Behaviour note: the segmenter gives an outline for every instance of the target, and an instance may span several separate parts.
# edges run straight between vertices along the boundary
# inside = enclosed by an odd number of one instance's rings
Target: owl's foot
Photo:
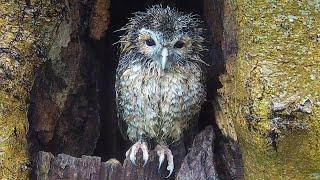
[[[140,140],[133,145],[131,147],[126,153],[126,157],[130,156],[129,157],[130,161],[135,165],[137,166],[135,160],[136,162],[136,155],[138,152],[140,148],[142,151],[143,159],[144,163],[142,167],[144,167],[145,166],[147,162],[149,157],[147,144],[141,140]]]
[[[158,171],[160,171],[161,166],[165,158],[165,154],[166,155],[168,163],[167,169],[169,172],[169,173],[166,177],[166,178],[170,177],[170,176],[172,173],[174,169],[173,155],[172,154],[171,150],[166,146],[161,145],[157,145],[155,149],[156,150],[159,157],[159,162]]]

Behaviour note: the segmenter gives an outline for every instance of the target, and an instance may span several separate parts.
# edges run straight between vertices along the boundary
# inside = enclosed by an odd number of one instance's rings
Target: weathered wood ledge
[[[83,156],[80,158],[73,157],[65,154],[60,154],[55,157],[52,153],[40,151],[38,155],[36,174],[37,179],[46,180],[56,180],[60,179],[77,180],[81,179],[96,180],[123,180],[146,179],[150,179],[154,180],[161,179],[165,179],[166,173],[169,173],[165,169],[166,164],[164,164],[160,174],[157,169],[158,165],[158,160],[155,152],[151,150],[149,161],[145,167],[135,166],[127,159],[124,161],[123,166],[117,159],[111,159],[106,162],[101,162],[101,157],[89,156]],[[209,126],[195,137],[192,147],[183,160],[181,166],[169,179],[178,179],[185,180],[192,179],[207,180],[220,179],[222,176],[218,176],[217,165],[218,161],[214,153],[214,142],[216,138],[212,127]],[[239,168],[233,160],[229,161],[232,154],[230,154],[231,148],[226,147],[222,152],[226,152],[223,156],[228,160],[229,167],[226,168],[229,170],[231,179],[242,179],[242,172],[238,172]]]

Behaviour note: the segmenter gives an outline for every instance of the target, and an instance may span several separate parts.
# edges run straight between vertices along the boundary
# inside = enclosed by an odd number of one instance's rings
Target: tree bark
[[[14,179],[18,177],[21,179],[27,179],[29,170],[28,149],[26,136],[29,126],[28,124],[27,113],[29,103],[28,95],[33,83],[35,71],[43,62],[47,60],[47,49],[51,46],[53,37],[55,37],[56,28],[61,24],[61,20],[65,11],[65,6],[55,1],[50,2],[46,1],[0,1],[1,14],[0,21],[0,34],[1,38],[0,47],[0,136],[0,179]]]
[[[215,179],[217,173],[219,178],[241,179],[243,174],[238,145],[240,143],[246,179],[303,179],[320,177],[320,96],[319,92],[320,86],[320,37],[319,33],[320,7],[318,1],[276,1],[222,0],[204,0],[203,14],[211,29],[213,45],[220,49],[225,62],[217,62],[216,74],[224,73],[219,77],[223,87],[218,90],[217,102],[215,106],[216,114],[216,124],[220,128],[208,136],[198,135],[193,147],[185,158],[177,175],[179,179],[191,178],[194,169],[203,177]],[[0,0],[1,15],[0,22],[0,179],[28,179],[32,161],[38,164],[38,176],[49,178],[49,172],[71,178],[92,175],[116,178],[120,172],[131,177],[143,176],[161,179],[154,169],[147,172],[140,169],[136,172],[127,159],[123,165],[113,159],[103,164],[99,158],[87,156],[76,158],[84,154],[92,155],[99,136],[100,120],[96,76],[95,54],[90,53],[90,38],[102,39],[111,19],[108,8],[113,5],[107,0],[68,1],[60,0],[44,0],[8,1]],[[63,152],[73,156],[62,155],[54,156],[47,153],[36,154],[40,150],[52,151],[55,155]],[[62,171],[54,168],[64,165],[60,158],[68,164],[78,162]],[[86,171],[82,176],[78,172],[78,166]],[[85,169],[87,163],[97,168]],[[111,144],[121,146],[115,139]],[[150,165],[155,168],[156,162],[151,161]],[[33,161],[38,155],[40,162]],[[119,147],[109,147],[116,151]]]
[[[233,125],[224,128],[225,134],[238,139],[243,158],[246,179],[296,179],[319,178],[320,168],[320,133],[319,129],[320,123],[319,119],[320,115],[320,96],[319,92],[320,86],[320,62],[319,23],[320,17],[318,1],[232,1],[236,12],[238,54],[228,53],[228,42],[224,43],[224,49],[226,61],[226,73],[220,77],[223,87],[219,92],[219,100],[221,107],[220,119],[226,125],[232,123]],[[227,17],[229,12],[225,12]]]
[[[164,166],[158,173],[158,157],[155,151],[151,151],[149,160],[146,167],[136,166],[131,163],[129,159],[126,159],[122,165],[117,159],[111,159],[106,162],[101,162],[101,158],[90,156],[82,156],[82,158],[77,158],[64,154],[60,154],[55,157],[50,153],[46,152],[39,152],[37,162],[36,179],[52,180],[61,179],[78,180],[76,179],[101,180],[106,179],[110,180],[149,179],[155,180],[166,179],[165,177],[168,173]],[[184,159],[180,167],[182,168],[176,167],[175,172],[168,179],[172,179],[190,180],[195,179],[202,180],[227,179],[241,179],[243,175],[235,177],[234,174],[230,174],[218,175],[216,167],[219,162],[216,158],[214,153],[216,137],[212,128],[210,126],[197,135],[190,150]],[[232,165],[225,171],[230,172],[234,171],[240,175],[242,169]],[[236,157],[227,153],[223,153],[227,160],[233,159]],[[233,151],[231,147],[226,147],[224,151]],[[138,160],[139,163],[142,158],[141,151]],[[224,176],[228,175],[228,178],[221,178]],[[232,162],[230,161],[225,161],[224,163]]]

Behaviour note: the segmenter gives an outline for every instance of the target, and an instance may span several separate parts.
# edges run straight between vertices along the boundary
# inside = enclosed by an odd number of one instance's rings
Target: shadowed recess
[[[122,162],[125,157],[125,153],[131,142],[126,142],[120,134],[117,121],[114,85],[118,54],[118,48],[115,44],[123,32],[116,32],[128,22],[128,18],[136,11],[142,11],[155,4],[174,7],[181,11],[200,15],[206,27],[207,39],[206,43],[208,50],[203,57],[210,66],[208,70],[207,93],[207,100],[203,106],[200,116],[198,127],[189,133],[193,136],[208,125],[213,125],[216,137],[215,146],[215,152],[219,153],[219,147],[223,146],[225,140],[215,122],[213,105],[217,90],[221,85],[218,79],[219,75],[225,71],[223,55],[221,45],[223,38],[223,0],[168,0],[164,1],[152,0],[133,1],[129,0],[111,0],[109,12],[110,23],[104,36],[99,40],[92,39],[89,35],[87,26],[90,16],[93,1],[89,1],[85,5],[75,1],[70,1],[70,17],[74,21],[71,25],[70,41],[66,47],[61,48],[60,58],[47,61],[38,69],[30,95],[30,104],[28,115],[30,125],[28,134],[29,154],[33,162],[38,151],[47,151],[54,154],[65,153],[77,157],[84,155],[92,155],[101,157],[104,162],[111,158],[115,158]],[[218,163],[217,174],[223,174],[224,168],[223,163]],[[184,139],[187,148],[191,146],[193,137]],[[218,155],[218,161],[222,161]],[[65,30],[60,27],[61,31]]]
[[[122,27],[128,22],[128,18],[132,17],[132,13],[139,11],[143,11],[154,4],[160,4],[176,7],[178,10],[186,12],[200,15],[204,21],[204,25],[207,25],[206,16],[204,10],[205,2],[203,1],[182,0],[168,1],[140,1],[120,0],[118,1],[111,1],[110,11],[111,15],[111,20],[105,37],[98,41],[90,41],[95,59],[97,60],[100,68],[99,71],[100,73],[98,78],[99,86],[99,98],[101,113],[101,122],[100,135],[94,155],[100,156],[105,160],[115,157],[121,161],[124,157],[125,152],[129,147],[129,143],[123,141],[117,126],[115,103],[115,93],[113,88],[115,80],[115,70],[117,66],[118,49],[117,45],[113,45],[119,40],[119,36],[124,32],[119,32],[115,31]],[[212,106],[212,101],[216,93],[216,90],[220,85],[218,78],[218,74],[224,71],[223,61],[221,49],[222,28],[221,13],[222,10],[216,11],[222,7],[222,1],[216,1],[215,12],[209,15],[214,15],[215,20],[211,20],[211,23],[214,22],[217,29],[215,29],[216,37],[213,37],[208,25],[207,29],[206,27],[208,35],[207,44],[209,50],[205,56],[207,62],[212,65],[209,68],[209,76],[207,85],[208,93],[207,101],[204,106],[200,116],[199,129],[203,129],[206,125],[214,123],[214,114]],[[122,5],[126,3],[126,7]],[[188,142],[191,143],[189,138]]]

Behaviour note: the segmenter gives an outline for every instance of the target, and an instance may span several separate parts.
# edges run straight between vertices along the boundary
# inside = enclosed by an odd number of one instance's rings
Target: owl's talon
[[[159,161],[158,172],[160,172],[160,169],[165,157],[164,152],[164,150],[159,150],[158,152],[157,150],[158,157],[159,155]]]
[[[141,148],[143,155],[143,159],[144,163],[142,167],[143,167],[147,164],[149,157],[148,148],[146,143],[144,142],[142,142],[142,144],[140,148]]]
[[[129,158],[132,164],[136,166],[137,166],[135,162],[136,158],[135,156],[137,152],[137,148],[133,145],[128,151],[130,151],[129,154]]]
[[[139,149],[143,150],[142,151],[143,156],[143,160],[144,162],[142,167],[143,167],[147,164],[149,157],[147,144],[146,143],[142,141],[139,141],[137,142],[133,145],[131,147],[126,153],[126,157],[130,156],[129,157],[129,158],[133,165],[137,166],[136,161],[135,163],[136,159],[136,155]]]
[[[166,178],[170,177],[173,172],[174,168],[173,157],[172,160],[168,160],[168,164],[167,169],[169,172],[169,174],[164,178]]]
[[[174,168],[173,156],[171,151],[168,147],[160,145],[157,145],[156,150],[159,157],[159,161],[158,172],[160,172],[160,169],[163,162],[165,158],[165,154],[166,155],[168,163],[167,169],[169,172],[169,174],[164,178],[166,178],[170,177],[173,172]]]

